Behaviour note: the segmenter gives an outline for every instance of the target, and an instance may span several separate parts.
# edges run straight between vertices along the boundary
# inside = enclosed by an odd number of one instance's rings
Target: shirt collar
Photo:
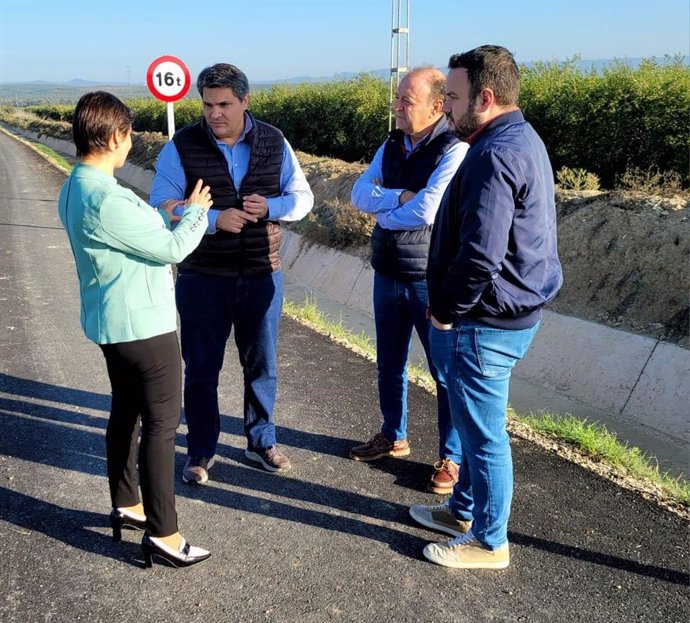
[[[413,148],[412,146],[410,136],[407,134],[404,135],[404,145],[408,154],[419,149],[426,144],[448,129],[448,119],[443,115],[435,124],[429,133],[417,142]]]
[[[494,117],[480,126],[469,136],[464,140],[471,145],[475,142],[484,131],[491,125],[498,120],[512,113],[516,112],[520,112],[520,108],[516,106]]]

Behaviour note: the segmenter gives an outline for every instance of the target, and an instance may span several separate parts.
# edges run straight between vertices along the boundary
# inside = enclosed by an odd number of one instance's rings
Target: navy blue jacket
[[[544,144],[520,111],[516,110],[494,119],[474,139],[459,169],[446,191],[434,223],[427,273],[431,312],[438,321],[445,324],[471,319],[497,328],[522,329],[534,326],[541,318],[541,308],[556,295],[562,283],[562,272],[557,252],[556,218],[553,173]]]

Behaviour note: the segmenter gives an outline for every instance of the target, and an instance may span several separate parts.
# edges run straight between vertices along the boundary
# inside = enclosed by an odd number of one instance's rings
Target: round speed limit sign
[[[186,65],[179,59],[173,56],[165,55],[154,60],[150,65],[147,72],[147,85],[152,94],[158,99],[167,102],[174,102],[183,98],[189,90],[191,85],[191,75]]]

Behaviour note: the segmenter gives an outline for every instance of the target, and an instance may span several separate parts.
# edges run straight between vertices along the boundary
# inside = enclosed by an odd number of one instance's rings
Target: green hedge
[[[75,105],[57,104],[43,104],[41,105],[34,105],[26,107],[26,109],[44,119],[55,121],[71,122]]]
[[[673,171],[681,175],[686,186],[688,182],[690,135],[688,131],[688,114],[690,110],[690,69],[679,59],[668,59],[667,64],[661,65],[653,61],[645,61],[637,68],[630,68],[622,62],[615,62],[598,73],[578,70],[574,60],[563,64],[539,64],[523,70],[521,105],[526,117],[534,126],[546,144],[555,170],[565,166],[584,169],[596,173],[605,187],[611,187],[626,170],[637,168],[642,170]]]
[[[295,148],[314,155],[334,157],[352,162],[370,160],[387,135],[388,121],[388,86],[381,80],[371,76],[363,75],[349,81],[291,86],[276,86],[269,90],[257,92],[252,97],[250,109],[255,116],[279,127]]]
[[[539,63],[522,69],[521,108],[544,140],[556,171],[565,166],[596,173],[604,187],[612,187],[627,170],[674,172],[681,176],[684,186],[688,186],[690,135],[688,131],[688,113],[690,109],[690,71],[681,58],[668,58],[666,62],[645,61],[637,68],[628,67],[622,62],[615,62],[599,72],[579,69],[575,60],[559,63]],[[350,81],[294,85],[279,85],[252,93],[250,109],[255,116],[279,127],[296,150],[351,161],[369,161],[386,136],[388,119],[388,84],[371,75],[362,75]],[[136,112],[135,130],[167,133],[166,104],[150,98],[126,101]],[[202,104],[197,98],[175,103],[175,121],[178,128],[199,118]],[[30,110],[45,118],[70,121],[72,108],[68,106],[32,106]]]

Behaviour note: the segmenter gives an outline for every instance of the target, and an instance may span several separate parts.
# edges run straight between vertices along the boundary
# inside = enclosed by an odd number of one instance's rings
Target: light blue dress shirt
[[[313,207],[313,194],[290,144],[285,140],[280,179],[281,196],[268,199],[268,220],[297,221],[304,217]],[[187,182],[185,173],[175,143],[171,140],[161,150],[156,165],[156,173],[154,177],[150,195],[150,204],[159,207],[166,199],[184,199]],[[235,187],[239,189],[248,170],[251,150],[245,139],[247,134],[253,126],[251,118],[245,114],[245,130],[233,147],[221,141],[215,141],[228,162],[228,170],[234,182]],[[210,209],[208,213],[208,235],[216,232],[216,220],[220,210]],[[176,215],[180,209],[175,210]]]
[[[443,193],[460,165],[469,147],[466,142],[459,142],[449,148],[428,180],[427,186],[419,191],[412,199],[401,205],[398,198],[407,189],[394,189],[386,188],[373,182],[384,178],[382,166],[385,143],[378,149],[370,165],[354,184],[351,197],[352,202],[355,207],[374,216],[381,227],[390,230],[412,230],[433,224]],[[439,122],[428,137],[417,143],[413,149],[409,136],[405,134],[404,141],[407,157],[442,132],[447,130],[447,123]]]

